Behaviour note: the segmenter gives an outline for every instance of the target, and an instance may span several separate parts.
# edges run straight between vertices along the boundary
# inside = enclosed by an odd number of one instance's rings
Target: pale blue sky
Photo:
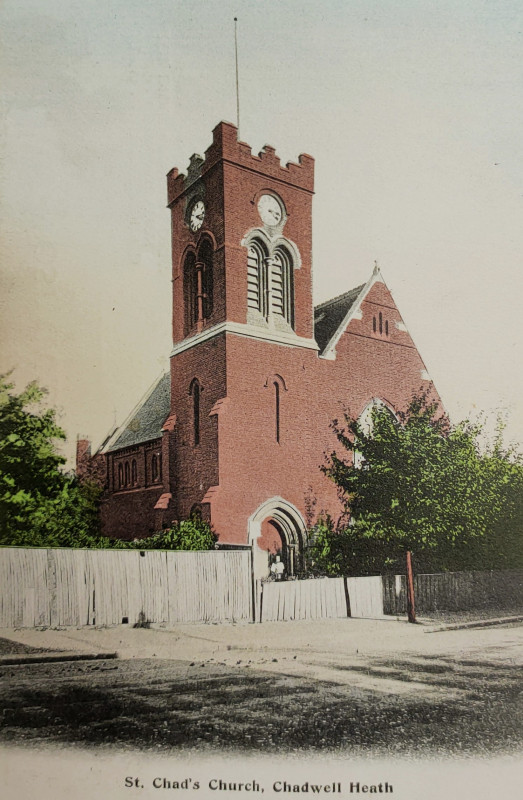
[[[241,137],[257,151],[270,142],[284,161],[306,151],[317,159],[313,233],[316,302],[364,282],[376,259],[452,416],[457,420],[475,409],[509,409],[511,435],[523,441],[521,317],[523,250],[523,5],[520,0],[431,2],[400,0],[323,2],[178,2],[174,0],[5,0],[1,9],[3,98],[2,231],[2,371],[13,366],[19,385],[34,377],[49,388],[72,442],[79,431],[101,439],[116,417],[121,420],[166,364],[170,347],[170,270],[169,215],[165,208],[165,174],[173,165],[185,170],[190,154],[204,151],[220,118],[235,121],[233,17],[239,16],[241,105]]]

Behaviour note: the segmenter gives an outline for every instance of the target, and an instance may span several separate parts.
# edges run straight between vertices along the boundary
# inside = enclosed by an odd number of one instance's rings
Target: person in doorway
[[[276,580],[282,580],[285,568],[283,563],[281,560],[279,555],[276,555],[275,560],[271,566],[271,575],[273,575]]]

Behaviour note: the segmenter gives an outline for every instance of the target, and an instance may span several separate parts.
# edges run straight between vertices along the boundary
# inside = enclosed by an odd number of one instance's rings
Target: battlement
[[[205,152],[205,158],[195,155],[191,157],[187,175],[181,173],[174,167],[167,175],[169,206],[198,178],[220,161],[226,161],[239,166],[282,181],[312,193],[314,188],[314,160],[310,155],[301,154],[298,159],[298,163],[289,162],[283,167],[273,147],[266,144],[258,155],[254,155],[251,148],[247,143],[238,141],[238,128],[230,123],[221,121],[213,130],[213,142]]]

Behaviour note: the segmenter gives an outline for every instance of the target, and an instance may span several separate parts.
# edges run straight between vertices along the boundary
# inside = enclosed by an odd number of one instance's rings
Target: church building
[[[273,147],[265,146],[257,156],[238,137],[237,127],[223,121],[213,130],[213,140],[204,157],[193,155],[185,175],[172,168],[166,179],[172,231],[172,347],[169,373],[161,376],[124,422],[93,457],[104,475],[105,487],[101,513],[104,533],[112,537],[141,538],[197,511],[214,526],[221,546],[254,545],[259,559],[280,551],[288,575],[300,571],[308,529],[322,511],[338,518],[342,510],[335,485],[320,471],[326,454],[340,448],[330,424],[347,410],[353,416],[368,414],[374,403],[384,404],[393,412],[406,407],[413,393],[429,386],[430,378],[377,266],[367,282],[313,308],[312,296],[312,200],[314,189],[314,160],[308,154],[282,167]],[[78,472],[84,471],[90,452],[88,440],[78,441]]]

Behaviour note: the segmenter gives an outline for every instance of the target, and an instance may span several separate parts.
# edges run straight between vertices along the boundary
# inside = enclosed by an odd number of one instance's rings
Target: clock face
[[[258,201],[258,211],[262,220],[266,225],[271,226],[277,225],[281,222],[283,215],[282,207],[279,201],[273,195],[263,194]]]
[[[192,231],[194,232],[200,229],[203,223],[205,215],[205,207],[203,201],[199,200],[194,205],[191,211],[189,224]]]

